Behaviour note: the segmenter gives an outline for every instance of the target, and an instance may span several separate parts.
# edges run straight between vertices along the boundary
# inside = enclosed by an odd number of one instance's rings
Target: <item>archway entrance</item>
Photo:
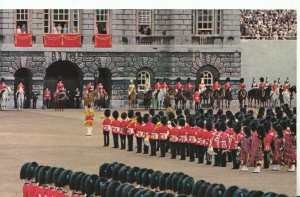
[[[219,79],[220,78],[220,74],[218,70],[213,66],[209,65],[203,65],[197,72],[197,85],[196,83],[197,87],[203,78],[204,82],[204,84],[207,86],[212,86],[215,79]]]
[[[44,81],[44,90],[48,87],[50,90],[52,94],[52,98],[50,103],[50,107],[53,107],[54,104],[53,99],[53,94],[56,90],[56,85],[58,82],[59,75],[60,77],[61,75],[64,86],[67,91],[69,95],[69,99],[66,105],[67,108],[72,108],[74,105],[74,92],[76,88],[79,88],[80,92],[82,92],[82,87],[83,83],[82,77],[83,79],[82,73],[80,69],[76,64],[69,61],[64,61],[60,60],[51,64],[46,70],[46,75]]]
[[[95,87],[98,83],[102,83],[109,96],[108,102],[105,105],[105,107],[109,107],[109,102],[111,98],[112,88],[112,84],[111,79],[112,75],[109,69],[105,68],[99,68],[99,73],[98,77],[97,84],[95,84]]]
[[[14,103],[15,109],[17,106],[17,102],[16,93],[18,85],[22,80],[24,85],[25,91],[24,89],[25,93],[26,100],[25,98],[24,108],[30,108],[31,99],[32,89],[32,72],[27,68],[21,68],[17,70],[14,75],[15,79],[14,84]]]

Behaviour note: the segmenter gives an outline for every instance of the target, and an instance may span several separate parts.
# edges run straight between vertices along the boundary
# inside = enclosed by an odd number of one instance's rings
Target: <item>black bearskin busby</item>
[[[260,79],[261,84],[263,81],[264,83],[264,78],[262,76]]]
[[[176,80],[177,82],[181,82],[181,78],[178,77]]]
[[[119,112],[118,111],[114,111],[112,114],[112,115],[114,119],[118,119],[119,115]]]
[[[192,79],[188,78],[187,79],[187,83],[190,83],[190,80]]]
[[[20,178],[21,180],[26,179],[26,170],[27,168],[30,164],[30,162],[27,162],[23,164],[20,171]]]
[[[228,76],[226,79],[226,82],[230,82],[230,78]]]
[[[108,117],[106,118],[110,117],[111,113],[112,112],[108,109],[106,109],[104,113],[105,117]]]
[[[240,78],[240,83],[244,83],[244,78]]]

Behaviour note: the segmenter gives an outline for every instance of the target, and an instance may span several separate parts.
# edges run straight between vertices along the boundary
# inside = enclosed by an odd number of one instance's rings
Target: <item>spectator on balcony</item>
[[[56,27],[58,34],[61,34],[62,32],[62,27],[59,22],[57,27]]]
[[[100,34],[107,34],[107,31],[105,27],[104,27],[100,29]]]
[[[59,33],[57,31],[57,29],[54,22],[52,28],[52,33],[55,34]]]
[[[63,34],[68,34],[68,29],[67,24],[64,24],[63,30]]]
[[[26,34],[27,32],[26,26],[27,25],[23,24],[21,29],[21,33],[22,33]]]
[[[21,34],[21,29],[19,25],[18,24],[16,32],[17,34]]]

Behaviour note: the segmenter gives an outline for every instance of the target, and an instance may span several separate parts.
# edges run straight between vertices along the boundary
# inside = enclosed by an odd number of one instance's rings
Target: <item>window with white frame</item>
[[[222,17],[221,10],[196,10],[195,13],[195,26],[194,28],[195,32],[193,32],[197,35],[217,35],[221,34],[221,25]]]
[[[103,9],[97,9],[95,12],[95,18],[97,30],[98,35],[99,34],[107,34],[109,31],[109,10]]]
[[[137,25],[138,35],[151,35],[152,33],[152,11],[150,10],[137,10]]]
[[[27,9],[17,9],[16,12],[16,33],[28,33],[30,32],[29,25],[30,25],[29,22],[29,10]]]
[[[205,85],[208,86],[212,86],[213,84],[213,77],[212,73],[208,71],[205,71],[201,73],[200,80],[201,81],[203,80]]]
[[[149,88],[151,83],[151,77],[149,72],[145,71],[142,71],[138,73],[137,84],[138,82],[138,91],[145,91],[145,89]]]
[[[52,9],[54,10],[45,9],[44,12],[44,33],[49,33],[58,34],[65,33],[63,34],[74,33],[80,33],[80,13],[79,9],[73,9],[75,10],[67,9]]]

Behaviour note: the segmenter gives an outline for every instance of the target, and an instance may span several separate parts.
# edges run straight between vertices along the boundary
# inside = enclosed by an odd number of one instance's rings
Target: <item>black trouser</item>
[[[45,103],[46,101],[46,107],[49,108],[50,108],[50,103],[49,105],[50,101],[51,100],[46,99]]]
[[[206,165],[211,165],[212,156],[211,155],[207,153],[207,147],[204,147],[204,151],[206,156],[206,161],[207,161]]]
[[[142,151],[142,142],[143,138],[139,137],[136,137],[137,145],[137,153],[141,153]]]
[[[37,99],[33,99],[33,109],[36,109],[36,105]]]
[[[197,151],[198,163],[203,163],[204,162],[204,158],[205,150],[203,145],[197,145]]]
[[[239,169],[240,164],[238,160],[237,159],[237,149],[233,149],[235,150],[231,150],[232,156],[233,165],[233,169]]]
[[[166,152],[170,151],[167,149],[170,149],[170,143],[168,138],[166,141]]]
[[[263,168],[267,168],[265,169],[269,168],[270,161],[269,157],[269,153],[271,152],[264,151],[263,154],[264,164]]]
[[[128,151],[133,151],[133,135],[127,135],[128,145]]]
[[[226,161],[226,152],[224,152],[222,151],[226,149],[220,149],[220,151],[219,151],[221,155],[220,156],[221,160],[220,164],[221,162],[221,167],[226,167],[227,162]]]
[[[149,146],[145,145],[145,142],[143,145],[144,152],[142,153],[147,154],[149,153]]]
[[[176,158],[177,153],[176,155],[178,144],[177,142],[170,142],[171,155],[171,159],[176,159]]]
[[[214,167],[215,166],[220,166],[221,162],[221,153],[219,148],[213,148],[213,149],[215,153],[214,157],[215,159]]]
[[[156,156],[156,141],[158,140],[151,139],[150,142],[150,155],[152,156]]]
[[[227,158],[228,156],[227,161],[228,162],[233,162],[232,154],[231,150],[227,152]]]
[[[191,143],[191,144],[188,145],[189,149],[189,157],[191,162],[193,162],[195,158],[195,145]]]
[[[200,103],[199,102],[195,102],[195,109],[196,111],[200,109]]]
[[[180,160],[185,160],[186,158],[186,143],[181,143],[179,144],[180,150]]]
[[[118,138],[118,134],[117,133],[113,133],[113,137],[114,147],[112,148],[118,148],[119,147]]]
[[[165,157],[166,149],[166,140],[161,140],[159,141],[160,149],[160,155],[161,157]]]
[[[103,131],[104,139],[104,146],[109,146],[109,131]]]
[[[180,151],[180,144],[178,143],[176,151],[178,156],[179,155],[181,154]]]
[[[120,137],[121,149],[125,149],[126,147],[126,135],[120,134]]]

